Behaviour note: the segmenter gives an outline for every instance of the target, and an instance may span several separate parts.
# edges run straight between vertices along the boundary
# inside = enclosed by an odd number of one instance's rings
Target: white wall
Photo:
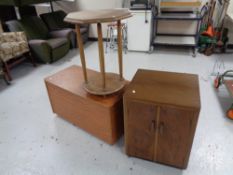
[[[230,0],[230,4],[228,9],[228,13],[231,14],[233,14],[233,1],[231,0]]]
[[[113,8],[117,8],[122,6],[122,1],[124,0],[74,0],[74,2],[64,1],[60,2],[60,1],[54,3],[55,10],[56,9],[62,9],[68,13],[71,12],[79,10],[83,10],[100,9]],[[232,25],[233,21],[229,20],[227,20],[226,23],[230,30],[229,34],[231,43],[233,43],[233,32]],[[90,30],[89,36],[92,37],[97,38],[97,34],[96,25],[91,25]],[[233,0],[230,0],[231,3],[229,8],[228,12],[233,14]],[[105,38],[107,29],[106,27],[106,23],[103,27],[103,35]],[[209,0],[201,0],[203,4]],[[216,13],[215,16],[217,15]]]
[[[77,3],[78,9],[80,10],[84,10],[101,9],[117,8],[121,7],[122,3],[122,1],[120,0],[78,0]],[[93,37],[96,38],[97,36],[97,29],[96,24],[92,24],[94,25],[91,25],[90,30],[89,37]],[[103,37],[106,37],[106,33],[107,29],[106,24],[103,24]]]
[[[121,5],[121,0],[78,0],[77,3],[79,9],[81,10],[98,9],[114,8],[122,6]]]

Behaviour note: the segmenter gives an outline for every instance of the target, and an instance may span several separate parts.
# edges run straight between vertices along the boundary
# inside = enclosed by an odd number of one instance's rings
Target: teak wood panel
[[[147,70],[139,69],[133,79],[128,89],[124,95],[128,98],[132,98],[136,100],[146,101],[160,104],[164,104],[188,108],[193,108],[200,109],[200,100],[199,87],[198,76],[193,74],[188,74],[168,72],[158,71]],[[137,93],[132,93],[133,90]]]
[[[72,66],[60,72],[45,79],[47,89],[53,112],[57,114],[61,117],[67,120],[108,143],[111,144],[115,143],[119,137],[123,134],[123,112],[122,95],[123,91],[116,94],[110,96],[102,97],[90,95],[86,92],[84,90],[82,86],[83,80],[83,76],[81,67],[77,66]],[[96,72],[94,71],[88,70],[88,76]]]
[[[162,7],[197,7],[201,6],[202,3],[199,1],[194,2],[190,2],[186,1],[188,2],[161,2],[160,5]]]
[[[156,112],[156,108],[152,105],[145,104],[136,102],[130,102],[129,104],[128,102],[127,114],[128,118],[127,119],[126,125],[127,131],[126,151],[128,155],[132,155],[137,157],[142,158],[149,160],[153,160],[154,148],[155,129],[156,125],[155,118]]]
[[[103,96],[92,95],[88,93],[84,90],[83,85],[84,79],[82,71],[82,67],[74,65],[67,68],[53,75],[46,78],[45,77],[45,82],[52,84],[62,89],[75,95],[92,103],[100,104],[101,105],[107,107],[111,107],[117,102],[122,99],[122,96],[124,92],[124,90],[115,94],[106,96],[106,98],[103,98]],[[98,72],[88,69],[87,70],[87,76],[90,77],[95,76]]]
[[[150,160],[180,168],[186,168],[188,163],[190,153],[197,124],[200,108],[200,98],[198,78],[197,75],[166,72],[139,69],[124,94],[123,100],[124,104],[124,114],[125,136],[126,152],[128,155]],[[136,133],[142,130],[147,130],[148,125],[155,119],[155,129],[149,135],[154,135],[154,138],[151,136],[151,141],[144,141],[143,135]],[[150,151],[152,155],[142,155],[143,152],[140,150],[145,147],[143,143],[150,143],[152,144],[154,152],[150,146],[149,151],[145,153],[149,154]],[[135,146],[133,141],[129,141],[135,137],[139,140],[142,136],[141,148],[139,144]],[[132,136],[134,131],[137,136]],[[148,118],[151,120],[144,120],[144,118]],[[145,129],[142,125],[145,125]],[[140,153],[135,151],[141,151]],[[154,110],[154,112],[149,112]],[[133,123],[138,123],[137,125]]]
[[[179,108],[172,106],[158,106],[154,104],[131,100],[124,100],[125,112],[124,121],[125,119],[125,135],[126,153],[130,156],[132,156],[165,164],[180,168],[186,168],[188,162],[191,149],[195,132],[199,112],[191,109]]]
[[[158,140],[155,160],[158,162],[174,165],[181,168],[185,168],[187,164],[187,158],[189,155],[191,144],[189,139],[193,137],[192,133],[194,132],[193,127],[194,121],[194,113],[193,111],[176,108],[168,107],[161,107],[160,110],[159,126],[158,135]]]

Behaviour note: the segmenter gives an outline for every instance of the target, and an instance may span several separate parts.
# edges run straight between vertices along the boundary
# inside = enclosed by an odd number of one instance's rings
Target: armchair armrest
[[[45,40],[36,39],[34,40],[29,40],[29,45],[32,46],[40,45],[47,44],[48,45],[47,41]]]
[[[69,40],[72,48],[75,48],[76,44],[76,34],[74,30],[75,29],[70,28],[66,28],[66,29],[59,30],[50,32],[49,34],[51,38],[62,38],[60,37],[67,38]]]
[[[29,43],[29,45],[31,49],[33,55],[37,57],[38,60],[39,58],[39,61],[43,61],[43,62],[47,63],[51,62],[50,58],[51,56],[51,52],[52,48],[51,47],[46,40],[30,40]]]
[[[49,36],[52,38],[58,38],[63,37],[70,38],[70,36],[74,34],[74,30],[72,29],[67,28],[67,29],[58,30],[49,32]]]

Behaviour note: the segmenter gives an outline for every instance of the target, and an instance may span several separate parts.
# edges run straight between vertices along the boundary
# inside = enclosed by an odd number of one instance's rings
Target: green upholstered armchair
[[[70,45],[70,41],[69,39],[72,34],[72,30],[68,30],[68,29],[62,31],[58,31],[50,32],[44,23],[39,17],[35,16],[31,16],[31,17],[24,18],[21,20],[17,20],[7,21],[6,24],[10,31],[24,31],[26,34],[32,54],[38,61],[46,63],[50,63],[55,61],[63,57],[69,51]]]
[[[71,43],[73,48],[77,46],[76,41],[76,32],[74,31],[75,27],[74,25],[64,22],[64,18],[65,18],[67,14],[63,11],[62,10],[58,10],[58,11],[51,12],[49,13],[45,13],[40,15],[41,18],[45,23],[50,31],[54,31],[64,29],[73,29],[73,38],[71,38]],[[81,28],[81,32],[83,40],[83,42],[86,42],[88,40],[89,26],[90,25],[82,25]]]

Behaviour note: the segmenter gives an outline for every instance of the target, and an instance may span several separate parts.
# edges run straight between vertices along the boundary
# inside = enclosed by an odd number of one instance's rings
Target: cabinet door
[[[160,112],[158,130],[158,140],[156,145],[155,158],[158,162],[167,164],[175,166],[180,168],[184,168],[186,167],[192,143],[193,133],[195,129],[195,125],[193,119],[194,113],[191,111],[177,108],[167,107],[161,107]]]
[[[128,155],[137,157],[149,160],[153,160],[154,152],[154,146],[155,130],[156,124],[155,120],[157,108],[155,106],[147,104],[136,102],[128,102],[127,107],[127,111],[125,123],[126,128],[125,133],[126,148],[126,152]]]

